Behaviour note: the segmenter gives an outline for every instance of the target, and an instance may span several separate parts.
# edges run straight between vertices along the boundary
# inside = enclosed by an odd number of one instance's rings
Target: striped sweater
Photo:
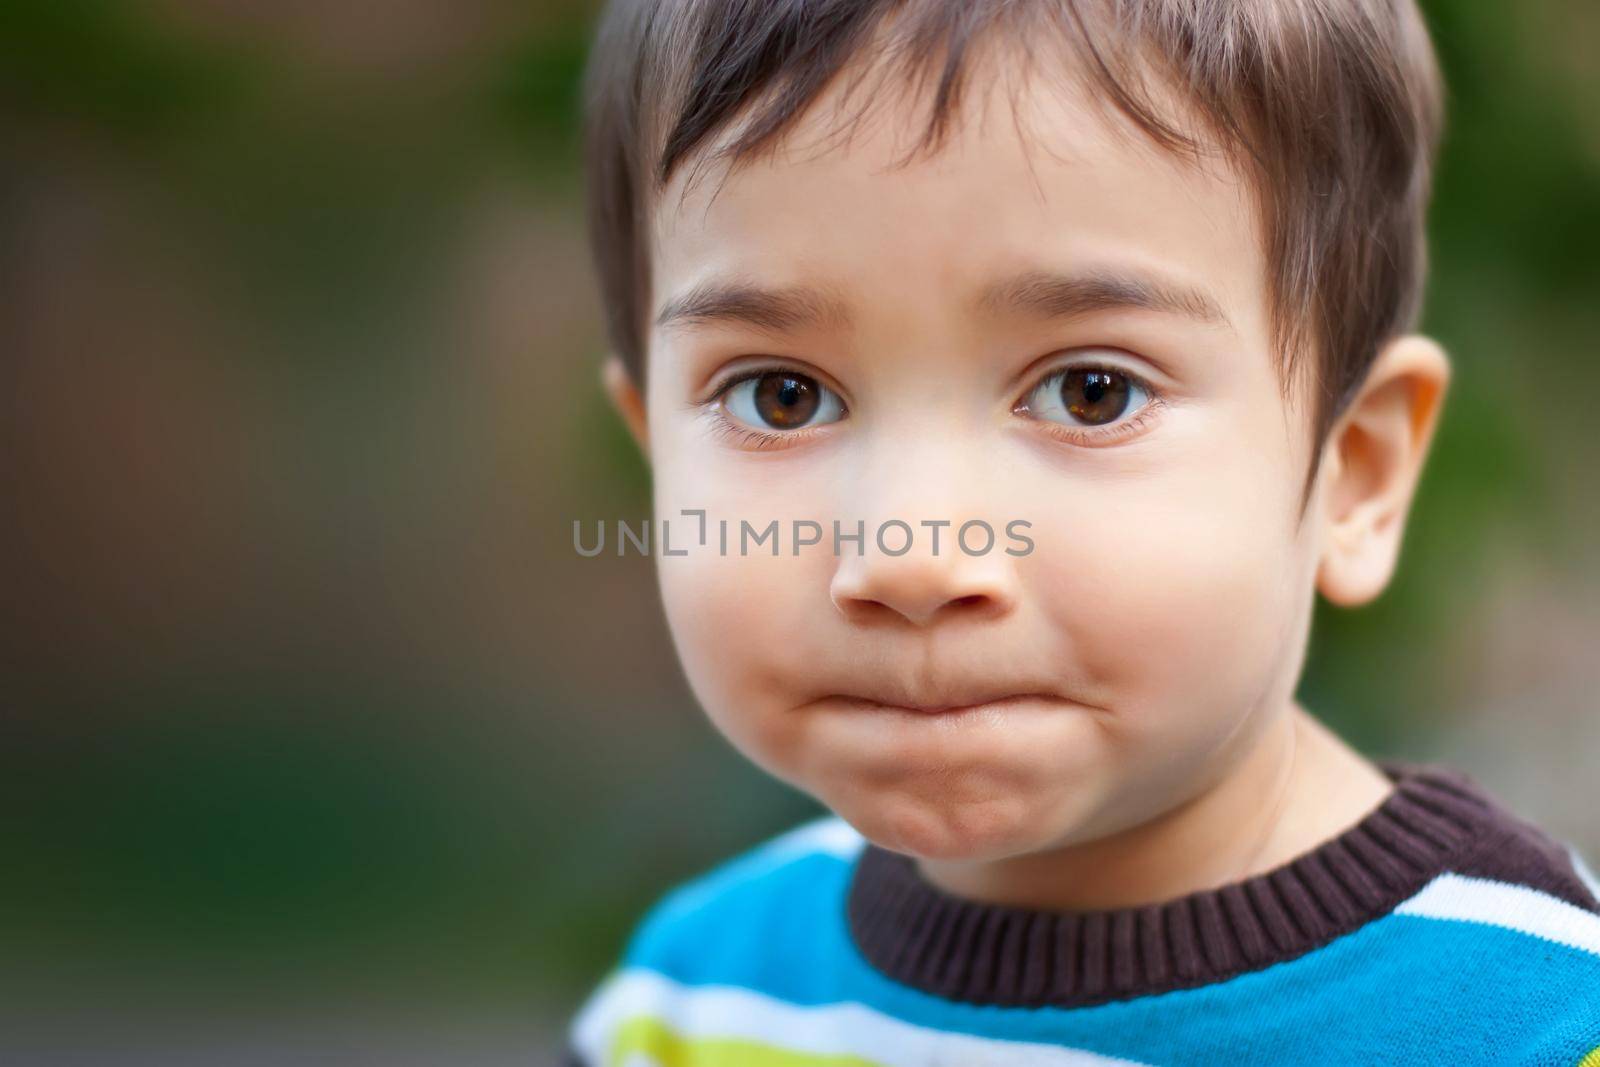
[[[566,1062],[587,1067],[819,1067],[1168,1064],[1452,1064],[1600,1066],[1600,887],[1577,853],[1511,813],[1471,778],[1444,765],[1379,761],[1396,787],[1378,807],[1345,831],[1269,872],[1158,904],[1092,912],[1051,912],[986,904],[951,895],[922,878],[911,859],[876,847],[835,816],[817,819],[743,853],[668,893],[643,919],[616,966],[578,1011],[567,1037]]]

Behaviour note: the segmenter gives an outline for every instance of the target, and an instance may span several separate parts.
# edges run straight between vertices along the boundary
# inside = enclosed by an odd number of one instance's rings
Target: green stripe
[[[847,1054],[819,1054],[784,1049],[764,1043],[740,1038],[710,1037],[688,1037],[655,1016],[641,1015],[629,1018],[615,1029],[606,1067],[620,1067],[631,1056],[643,1055],[658,1067],[883,1067],[882,1063]]]

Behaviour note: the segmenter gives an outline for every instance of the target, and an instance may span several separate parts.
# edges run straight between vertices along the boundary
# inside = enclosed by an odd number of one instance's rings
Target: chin
[[[918,800],[901,798],[878,805],[876,810],[862,814],[840,811],[867,839],[882,848],[916,858],[937,861],[994,861],[1038,848],[1036,828],[1026,805],[1015,801],[988,802],[977,804],[928,803]]]

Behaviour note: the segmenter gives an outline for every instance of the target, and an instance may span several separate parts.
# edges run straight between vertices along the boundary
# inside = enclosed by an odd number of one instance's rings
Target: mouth
[[[871,711],[921,716],[949,716],[1002,711],[1042,705],[1063,705],[1067,702],[1052,694],[1033,692],[1024,692],[984,698],[947,701],[883,700],[867,697],[843,694],[832,694],[819,702],[842,710]]]

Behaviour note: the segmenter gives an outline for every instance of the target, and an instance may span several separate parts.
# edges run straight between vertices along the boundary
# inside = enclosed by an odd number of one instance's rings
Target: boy
[[[738,751],[833,812],[731,860],[662,899],[572,1025],[569,1060],[586,1064],[1600,1063],[1600,901],[1580,859],[1449,767],[1362,758],[1295,701],[1315,594],[1354,607],[1386,586],[1451,372],[1445,354],[1412,330],[1423,282],[1423,220],[1438,124],[1438,81],[1426,32],[1410,0],[905,0],[620,0],[606,13],[590,68],[587,124],[592,233],[615,352],[603,370],[608,392],[652,464],[661,594],[693,692]]]

